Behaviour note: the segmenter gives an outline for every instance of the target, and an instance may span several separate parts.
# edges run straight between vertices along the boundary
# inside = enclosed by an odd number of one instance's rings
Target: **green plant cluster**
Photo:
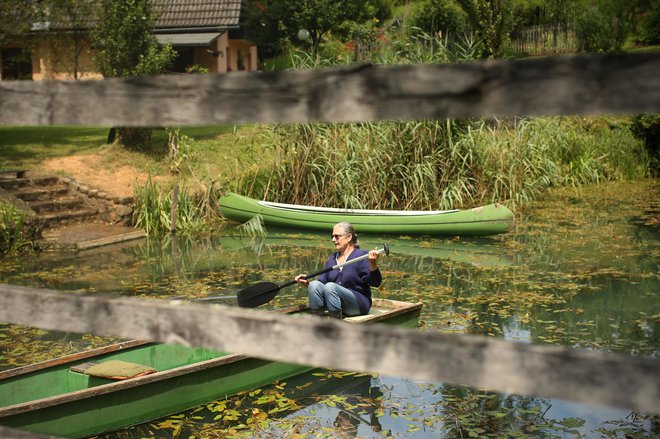
[[[643,141],[645,145],[651,160],[650,167],[651,173],[655,176],[660,175],[660,114],[640,114],[633,118],[631,127],[632,131],[637,137]]]
[[[17,253],[30,247],[31,243],[29,228],[26,223],[26,215],[19,209],[9,204],[6,204],[0,201],[0,254],[7,253]]]
[[[219,219],[219,211],[216,202],[214,186],[212,181],[207,187],[204,193],[190,193],[186,190],[180,190],[173,188],[168,191],[164,189],[150,178],[144,186],[136,186],[135,193],[133,220],[134,225],[144,230],[150,236],[161,236],[165,234],[175,232],[184,235],[198,235],[209,231],[209,226]],[[176,202],[174,224],[172,224],[172,208],[175,198]]]
[[[609,0],[601,0],[584,10],[578,15],[576,28],[578,45],[579,50],[591,53],[612,52],[621,50],[630,32],[630,23],[628,19],[628,6],[629,2],[622,0],[613,1]]]

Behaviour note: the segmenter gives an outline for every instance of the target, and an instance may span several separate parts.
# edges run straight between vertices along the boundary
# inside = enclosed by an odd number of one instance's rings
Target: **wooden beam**
[[[215,305],[94,295],[84,295],[0,284],[0,321],[29,325],[50,330],[144,339],[203,347],[279,361],[412,378],[422,380],[461,384],[502,392],[572,400],[592,404],[616,406],[656,414],[660,413],[660,362],[656,360],[559,347],[509,342],[493,338],[410,330],[382,325],[353,325],[330,319],[290,317],[268,312]]]
[[[261,72],[195,75],[178,75],[82,81],[0,81],[0,100],[5,111],[0,112],[0,125],[177,126],[255,122],[362,121],[497,116],[622,114],[660,111],[660,53],[599,56],[567,56],[529,59],[517,61],[503,60],[446,65],[386,66],[361,65],[348,67],[267,73]]]

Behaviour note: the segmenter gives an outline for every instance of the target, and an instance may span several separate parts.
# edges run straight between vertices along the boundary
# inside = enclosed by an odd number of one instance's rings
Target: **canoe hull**
[[[149,385],[131,387],[124,390],[70,402],[0,419],[0,423],[13,428],[29,430],[33,432],[73,438],[89,436],[120,429],[139,424],[184,410],[218,398],[261,386],[302,373],[311,369],[306,366],[272,362],[251,358],[210,370],[196,372],[165,380]]]
[[[380,214],[372,214],[364,215],[351,213],[350,211],[336,212],[303,210],[283,209],[261,204],[256,200],[234,194],[226,194],[220,200],[220,210],[225,217],[243,223],[260,214],[266,226],[314,230],[327,232],[339,221],[349,221],[360,233],[426,235],[471,236],[483,236],[504,233],[508,231],[514,221],[513,213],[502,204],[494,204],[467,210],[450,211],[445,213],[410,215],[388,214],[384,211]]]
[[[24,374],[0,373],[0,425],[61,437],[84,437],[124,428],[176,413],[216,399],[259,387],[309,371],[312,367],[258,359],[236,354],[228,354],[202,349],[156,343],[139,343],[133,346],[97,357],[90,357],[93,361],[117,359],[155,366],[154,362],[170,355],[175,362],[183,358],[202,358],[202,360],[146,376],[117,382],[109,382],[72,371],[71,366],[91,359],[67,362],[66,358],[53,360],[51,366],[28,371]],[[351,318],[354,323],[383,323],[406,327],[416,327],[422,305],[378,299],[374,299],[374,315]],[[25,394],[34,387],[47,389],[31,399]],[[283,311],[289,313],[306,311],[306,306],[296,306]],[[56,376],[60,377],[58,386],[52,383]],[[89,385],[79,384],[80,380],[90,380]]]

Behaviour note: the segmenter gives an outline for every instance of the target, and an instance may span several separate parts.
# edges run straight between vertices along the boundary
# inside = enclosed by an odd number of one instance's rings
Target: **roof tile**
[[[156,29],[179,28],[210,27],[229,27],[238,26],[239,22],[241,7],[241,0],[154,0],[162,12],[156,24]]]
[[[155,12],[160,14],[155,26],[156,30],[165,31],[180,28],[192,29],[197,28],[229,28],[238,26],[241,9],[241,0],[152,0]],[[72,23],[67,19],[50,23],[50,28],[64,30],[72,28]],[[94,21],[93,17],[79,18],[77,25],[86,28],[91,28]]]

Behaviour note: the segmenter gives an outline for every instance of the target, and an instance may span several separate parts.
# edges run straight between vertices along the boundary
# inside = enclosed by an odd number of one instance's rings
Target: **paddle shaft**
[[[303,279],[309,279],[342,267],[348,265],[355,263],[368,258],[370,254],[366,254],[351,260],[346,261],[342,263],[329,267],[308,275],[304,276]],[[297,280],[293,280],[280,285],[279,286],[280,289],[296,284]],[[383,249],[377,250],[378,253],[383,253],[387,251],[384,247]]]
[[[283,284],[279,284],[264,282],[247,288],[238,292],[238,303],[240,307],[246,307],[253,308],[268,302],[277,295],[282,288],[296,284],[296,279]],[[324,269],[312,274],[303,276],[305,280],[341,267],[361,261],[370,256],[366,254],[359,257]],[[389,248],[387,244],[384,244],[383,249],[377,250],[378,253],[385,253],[389,256]]]

